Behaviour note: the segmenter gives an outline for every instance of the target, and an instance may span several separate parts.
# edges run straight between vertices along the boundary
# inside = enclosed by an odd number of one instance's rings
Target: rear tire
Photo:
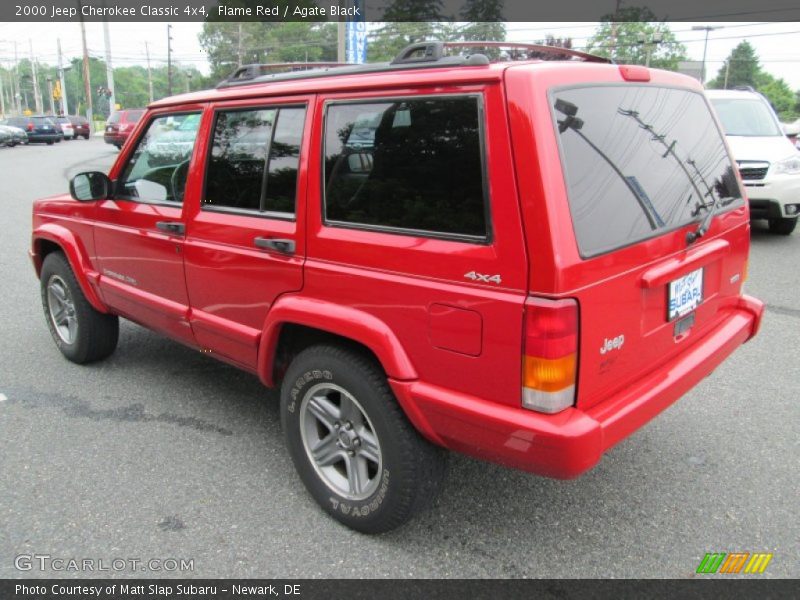
[[[412,426],[399,406],[380,367],[371,359],[359,353],[336,346],[320,345],[303,350],[292,362],[281,386],[281,420],[288,449],[300,478],[311,495],[323,509],[341,523],[360,532],[372,534],[388,531],[401,525],[435,498],[444,476],[445,464],[444,451],[423,439]]]
[[[54,143],[54,141],[47,141],[47,145],[53,145]]]
[[[113,353],[117,345],[119,330],[119,321],[117,316],[98,312],[87,301],[65,256],[59,252],[53,252],[46,257],[43,263],[41,273],[41,298],[47,324],[54,341],[61,352],[68,360],[80,364],[101,360]]]
[[[794,217],[792,218],[784,218],[768,219],[769,232],[781,235],[790,235],[794,230],[796,226],[798,218]]]

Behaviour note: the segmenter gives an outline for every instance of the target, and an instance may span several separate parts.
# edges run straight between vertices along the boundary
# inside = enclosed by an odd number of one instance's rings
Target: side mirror
[[[75,199],[82,202],[108,199],[113,185],[105,173],[96,171],[81,173],[75,176],[70,182],[70,194]]]

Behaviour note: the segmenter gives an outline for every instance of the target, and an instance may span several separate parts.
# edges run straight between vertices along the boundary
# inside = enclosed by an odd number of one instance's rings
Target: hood
[[[735,161],[760,161],[773,162],[784,159],[797,153],[797,148],[784,136],[753,137],[747,136],[730,136],[726,137]]]

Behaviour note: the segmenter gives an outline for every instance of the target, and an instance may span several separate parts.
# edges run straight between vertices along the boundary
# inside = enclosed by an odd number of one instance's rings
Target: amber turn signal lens
[[[576,370],[576,354],[572,353],[566,356],[554,359],[550,359],[528,356],[524,356],[523,386],[529,388],[547,392],[555,392],[575,384]]]

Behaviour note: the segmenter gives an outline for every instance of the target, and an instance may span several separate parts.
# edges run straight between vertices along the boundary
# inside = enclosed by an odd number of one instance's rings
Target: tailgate
[[[570,295],[578,299],[580,310],[580,338],[577,405],[586,409],[663,365],[722,323],[739,300],[749,245],[748,217],[736,172],[717,124],[702,93],[694,90],[648,84],[609,85],[581,86],[551,90],[549,99],[564,172],[572,226],[581,260],[573,269]],[[700,239],[691,238],[703,224],[709,228]]]

